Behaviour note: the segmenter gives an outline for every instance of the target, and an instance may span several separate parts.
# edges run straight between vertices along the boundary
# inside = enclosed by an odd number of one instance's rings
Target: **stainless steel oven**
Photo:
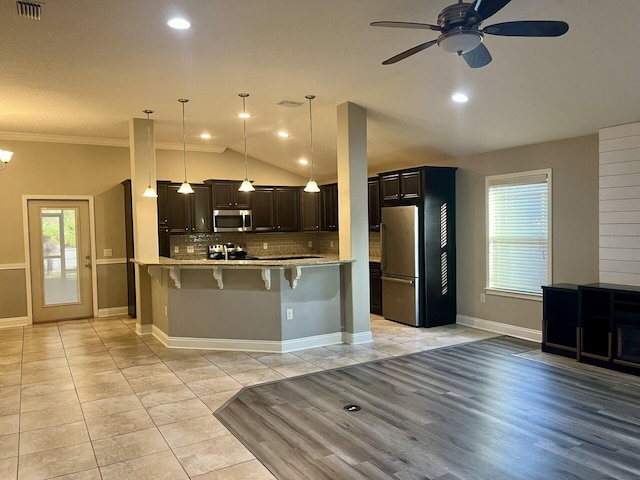
[[[213,232],[241,232],[250,231],[253,229],[252,222],[252,210],[213,210]]]

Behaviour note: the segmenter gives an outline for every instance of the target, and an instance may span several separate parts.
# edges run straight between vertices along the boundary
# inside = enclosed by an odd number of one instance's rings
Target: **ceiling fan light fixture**
[[[442,34],[438,39],[438,44],[445,52],[461,55],[471,51],[478,47],[483,40],[483,36],[481,32],[476,30],[458,30]]]

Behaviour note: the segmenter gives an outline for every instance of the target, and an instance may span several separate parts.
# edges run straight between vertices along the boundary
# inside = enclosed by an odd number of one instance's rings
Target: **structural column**
[[[343,266],[342,284],[346,341],[353,344],[369,342],[372,338],[370,328],[369,303],[369,238],[368,205],[366,109],[349,102],[337,106],[337,150],[339,206],[339,243],[341,259],[355,259],[356,261]]]
[[[135,257],[139,259],[156,259],[159,253],[158,246],[158,236],[157,199],[141,196],[149,183],[155,188],[156,180],[156,166],[154,132],[154,120],[132,118],[129,125],[130,159],[132,194],[133,231]],[[138,334],[151,333],[152,318],[151,313],[151,298],[150,277],[145,269],[136,264],[136,303],[137,321],[136,330]]]

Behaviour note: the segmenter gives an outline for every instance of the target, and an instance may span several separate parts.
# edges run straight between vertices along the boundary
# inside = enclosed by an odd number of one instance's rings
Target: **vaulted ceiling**
[[[296,163],[309,152],[308,104],[296,108],[277,105],[283,100],[305,102],[305,94],[316,94],[313,105],[316,172],[319,177],[334,176],[336,155],[336,106],[348,100],[368,110],[368,154],[370,171],[380,171],[392,165],[417,164],[539,142],[590,134],[605,126],[640,120],[639,0],[514,0],[484,24],[518,20],[566,20],[570,31],[561,38],[511,38],[486,35],[485,43],[494,61],[484,68],[470,69],[462,59],[433,47],[392,66],[381,66],[381,60],[436,37],[438,32],[370,27],[371,21],[392,20],[435,23],[438,13],[453,0],[108,0],[46,0],[40,22],[17,16],[15,0],[0,0],[0,133],[0,139],[16,134],[68,136],[127,141],[129,118],[144,116],[142,109],[153,109],[158,142],[179,144],[182,140],[180,97],[191,99],[186,108],[188,144],[205,149],[228,148],[242,152],[242,131],[240,91],[250,93],[246,107],[253,117],[247,121],[249,155],[305,176],[308,168]],[[183,32],[167,28],[166,21],[177,14],[191,20],[192,28]],[[460,89],[471,98],[465,105],[451,103],[450,95]],[[286,140],[275,135],[281,129],[291,133]],[[209,141],[198,138],[204,131],[214,136]]]

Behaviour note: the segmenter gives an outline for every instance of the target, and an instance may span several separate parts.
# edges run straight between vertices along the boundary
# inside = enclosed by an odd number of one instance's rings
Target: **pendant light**
[[[157,198],[158,196],[155,190],[151,185],[151,170],[152,166],[151,145],[151,138],[149,118],[150,114],[155,113],[151,110],[147,109],[142,111],[147,115],[148,124],[147,122],[148,143],[148,147],[147,151],[148,155],[148,186],[144,192],[142,196],[149,198]]]
[[[183,141],[183,153],[184,175],[184,181],[181,186],[178,190],[178,193],[187,194],[193,194],[194,190],[193,189],[187,180],[187,172],[186,149],[186,139],[185,116],[185,104],[190,100],[182,98],[177,100],[182,104],[182,119]]]
[[[243,115],[242,113],[243,124],[244,153],[245,177],[238,190],[242,192],[251,192],[255,190],[248,178],[248,163],[247,146],[246,123],[246,98],[250,95],[247,93],[241,93],[238,95],[242,98],[243,106]]]
[[[312,110],[311,103],[315,96],[316,95],[306,95],[305,98],[309,100],[309,116],[310,138],[310,153],[311,171],[311,175],[310,179],[304,189],[305,192],[314,193],[320,192],[320,189],[317,184],[314,178],[314,166],[313,143],[313,137],[312,114]]]

